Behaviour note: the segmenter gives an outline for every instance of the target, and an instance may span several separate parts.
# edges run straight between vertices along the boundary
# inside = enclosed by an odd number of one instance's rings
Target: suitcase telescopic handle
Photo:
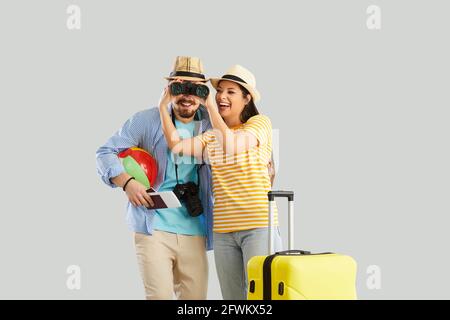
[[[274,254],[274,245],[273,222],[274,218],[273,217],[272,204],[276,197],[283,197],[288,198],[289,203],[288,220],[288,249],[291,250],[293,249],[294,241],[294,191],[268,191],[269,209],[269,238],[268,251],[269,255]]]
[[[290,191],[269,191],[268,194],[269,201],[274,201],[276,197],[277,198],[280,197],[284,197],[288,198],[288,201],[294,201],[294,192]]]

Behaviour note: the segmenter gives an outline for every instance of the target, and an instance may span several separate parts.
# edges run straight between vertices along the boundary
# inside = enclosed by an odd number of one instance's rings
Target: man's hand
[[[145,186],[139,182],[133,179],[128,182],[125,189],[126,194],[130,202],[135,206],[139,206],[143,205],[147,207],[151,207],[155,205],[149,195],[147,194]],[[132,177],[124,171],[118,176],[111,179],[112,183],[121,188],[123,188],[124,184]]]
[[[127,184],[125,192],[129,200],[135,207],[140,206],[144,206],[148,208],[150,208],[154,206],[154,204],[151,198],[147,192],[146,191],[146,187],[139,182],[135,180],[132,180]]]

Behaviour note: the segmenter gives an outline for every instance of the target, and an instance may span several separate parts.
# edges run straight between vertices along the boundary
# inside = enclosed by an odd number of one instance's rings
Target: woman
[[[214,129],[194,138],[181,140],[178,135],[170,117],[167,106],[171,99],[168,88],[166,88],[160,103],[160,111],[163,129],[169,147],[173,153],[203,157],[205,153],[212,167],[213,178],[214,206],[214,252],[217,271],[223,298],[227,300],[234,299],[245,300],[247,292],[247,263],[252,256],[267,254],[268,232],[268,201],[267,194],[271,186],[271,179],[267,168],[271,159],[272,147],[272,129],[270,119],[258,112],[255,103],[260,97],[253,74],[242,66],[235,65],[221,78],[211,80],[212,85],[217,91],[214,102],[210,93],[205,103]],[[281,240],[278,232],[275,232],[275,250],[281,250]],[[277,213],[275,208],[274,222],[277,226]]]

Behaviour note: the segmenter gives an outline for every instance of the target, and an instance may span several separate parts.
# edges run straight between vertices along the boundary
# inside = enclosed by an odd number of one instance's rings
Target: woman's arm
[[[273,187],[274,181],[276,174],[273,158],[273,155],[272,157],[269,161],[268,165],[268,169],[269,177],[271,182],[271,186]]]
[[[216,104],[211,94],[207,97],[206,105],[215,134],[215,136],[218,141],[222,146],[223,149],[226,154],[233,155],[241,153],[246,151],[258,145],[258,140],[252,133],[244,131],[238,131],[234,132],[230,130],[222,118],[219,112]]]
[[[180,154],[192,156],[199,158],[203,157],[202,156],[203,150],[203,145],[200,139],[194,137],[189,139],[181,139],[173,123],[170,115],[168,109],[168,105],[171,101],[172,97],[169,92],[169,87],[167,86],[164,90],[161,97],[159,104],[160,113],[162,128],[164,134],[169,148],[175,154]]]

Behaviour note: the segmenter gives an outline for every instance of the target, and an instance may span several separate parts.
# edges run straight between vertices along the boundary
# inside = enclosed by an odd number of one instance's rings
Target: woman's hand
[[[276,174],[273,162],[273,160],[270,160],[268,164],[268,172],[271,183],[272,188],[273,186],[274,181],[275,177],[275,173]]]
[[[172,95],[170,93],[170,87],[169,89],[170,84],[163,88],[159,101],[159,108],[161,109],[163,108],[167,108],[168,104],[170,103],[172,99]]]
[[[159,104],[159,108],[167,108],[167,107],[170,102],[174,102],[175,97],[171,94],[170,85],[175,82],[182,82],[182,80],[178,79],[174,79],[176,80],[171,80],[168,84],[163,90],[160,97]]]
[[[209,112],[211,110],[214,108],[217,109],[215,102],[212,96],[214,95],[210,92],[208,96],[205,101],[205,106]]]

